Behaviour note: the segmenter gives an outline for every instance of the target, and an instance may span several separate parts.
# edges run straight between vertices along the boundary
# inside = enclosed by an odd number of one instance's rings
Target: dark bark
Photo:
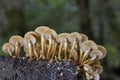
[[[82,34],[83,33],[84,33],[89,36],[90,39],[93,39],[93,35],[91,25],[91,21],[89,13],[90,13],[89,10],[89,6],[90,8],[89,3],[90,0],[77,0],[78,9],[79,21]]]
[[[74,63],[70,61],[56,61],[50,62],[46,60],[42,60],[36,61],[37,60],[30,61],[29,62],[27,58],[23,59],[15,59],[7,57],[1,56],[0,57],[0,80],[83,80],[82,76],[80,75],[83,75],[79,73],[77,76],[76,71],[76,67]]]

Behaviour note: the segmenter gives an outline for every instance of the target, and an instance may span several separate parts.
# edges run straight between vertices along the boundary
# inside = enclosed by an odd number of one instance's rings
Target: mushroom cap
[[[46,39],[54,38],[58,35],[57,34],[53,29],[50,29],[44,33],[44,35]]]
[[[95,57],[99,59],[99,60],[103,59],[104,56],[102,52],[101,51],[96,49],[97,50],[94,50],[90,52],[90,56],[92,57],[97,56]]]
[[[88,73],[93,73],[92,67],[90,65],[86,64],[83,65],[84,70]]]
[[[92,64],[93,65],[100,65],[101,64],[99,60],[95,60]]]
[[[40,35],[43,33],[47,32],[50,28],[46,26],[39,26],[41,27],[37,27],[35,30],[35,32],[36,32]]]
[[[92,66],[93,70],[93,71],[98,72],[96,73],[101,74],[103,71],[103,67],[100,65],[94,65]]]
[[[56,41],[59,43],[63,43],[67,38],[69,34],[67,33],[62,33],[56,36]]]
[[[10,43],[14,45],[15,45],[17,41],[19,44],[19,46],[23,46],[23,37],[19,36],[20,35],[17,35],[10,37],[9,42]]]
[[[80,45],[81,48],[84,52],[87,51],[98,49],[98,45],[97,47],[96,43],[91,40],[87,40],[82,43]]]
[[[89,39],[88,38],[85,34],[80,34],[82,37],[81,41],[83,42]]]
[[[38,33],[33,31],[30,31],[26,33],[25,36],[27,35],[31,35],[35,37],[38,41],[40,38]]]
[[[100,75],[96,72],[95,72],[91,75],[93,75],[93,79],[96,80],[100,80]]]
[[[79,40],[77,41],[81,41],[82,37],[78,32],[74,32],[70,34],[74,36]]]
[[[74,32],[70,34],[69,33],[68,40],[69,42],[73,42],[74,40],[75,39],[76,39],[80,42],[82,38],[82,37],[78,32]]]
[[[34,36],[30,35],[25,35],[23,42],[25,46],[26,45],[30,42],[32,43],[30,44],[35,44],[36,42],[36,38]]]
[[[9,43],[5,43],[2,47],[3,52],[8,53],[8,49],[10,49],[11,52],[14,52],[14,46],[13,45]]]
[[[107,51],[103,46],[99,45],[98,44],[98,48],[103,54],[103,58],[106,56],[107,52]]]

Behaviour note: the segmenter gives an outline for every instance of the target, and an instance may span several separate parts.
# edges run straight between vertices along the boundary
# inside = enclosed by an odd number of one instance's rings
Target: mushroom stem
[[[95,56],[90,59],[86,59],[88,60],[84,61],[84,64],[92,64],[96,57],[97,56]]]
[[[33,46],[33,51],[36,58],[37,61],[38,59],[38,54],[36,50],[34,44]]]
[[[52,59],[55,57],[56,47],[57,49],[57,43],[55,43],[53,49],[51,60]]]
[[[49,59],[49,56],[52,44],[52,39],[50,37],[49,42],[49,44],[47,53],[47,57],[45,58]]]
[[[13,56],[11,51],[9,47],[8,49],[8,52],[11,57]]]
[[[69,59],[72,57],[73,57],[73,51],[76,41],[75,43],[75,39],[73,43],[72,42],[72,47],[71,47]]]
[[[58,59],[61,60],[61,55],[62,43],[60,43],[58,55]]]
[[[83,55],[82,59],[81,59],[83,63],[84,61],[84,59],[85,61],[88,56],[88,52],[90,51],[85,51],[85,53]]]
[[[79,59],[79,63],[82,63],[83,52],[81,48],[80,49],[80,54]]]
[[[45,58],[44,53],[44,39],[43,34],[42,32],[41,39],[41,46],[42,56],[43,60]]]
[[[30,41],[28,44],[28,48],[29,52],[30,60],[32,60],[32,55],[33,57],[32,52],[32,46]]]
[[[64,47],[64,59],[67,60],[67,54],[66,56],[67,50],[67,42],[65,38]]]
[[[16,42],[15,45],[15,54],[16,58],[19,58],[19,53],[18,42]]]

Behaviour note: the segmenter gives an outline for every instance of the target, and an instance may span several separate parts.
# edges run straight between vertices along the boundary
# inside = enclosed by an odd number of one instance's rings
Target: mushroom
[[[85,34],[79,34],[82,36],[82,40],[81,41],[83,42],[89,39],[88,38]]]
[[[86,64],[84,64],[83,66],[84,72],[85,70],[86,79],[89,80],[93,78],[92,74],[93,72],[92,67],[90,65]]]
[[[98,58],[100,60],[104,57],[103,53],[99,50],[94,50],[90,52],[90,57],[91,55],[92,59],[94,59]]]
[[[84,52],[93,50],[98,49],[98,47],[95,42],[94,42],[91,40],[87,40],[83,42],[80,46],[83,51]]]
[[[103,54],[102,60],[105,56],[106,56],[107,52],[106,50],[103,46],[99,45],[98,44],[98,48]]]
[[[93,79],[96,80],[100,80],[100,75],[96,72],[95,72],[91,75],[93,75]]]
[[[77,51],[74,50],[73,53],[75,55],[70,56],[73,57],[73,60],[75,64],[78,60],[78,55]]]
[[[67,57],[67,47],[68,45],[67,38],[69,34],[67,33],[62,33],[56,36],[56,42],[60,44],[59,47],[58,55],[58,59],[61,60],[61,52],[64,51],[64,58],[66,61]],[[62,49],[62,47],[63,47],[63,48]]]
[[[33,43],[32,46],[33,52],[37,60],[38,60],[39,55],[40,51],[39,52],[40,47],[39,42],[40,44],[40,39],[39,34],[33,31],[30,31],[26,33],[25,36],[26,39],[25,40],[28,38],[30,40],[35,42],[31,42]],[[31,36],[31,37],[30,38],[30,36]],[[34,37],[34,38],[33,39],[33,37]]]
[[[30,35],[27,35],[27,33],[24,37],[24,42],[23,40],[24,45],[24,49],[27,55],[28,54],[30,58],[30,60],[32,60],[33,54],[34,50],[33,52],[33,47],[32,47],[36,42],[36,38],[34,36]],[[36,52],[36,54],[37,54],[37,53]]]
[[[49,59],[50,55],[50,50],[51,52],[52,47],[55,43],[55,40],[54,40],[57,35],[57,33],[52,29],[50,29],[44,33],[45,39],[48,40],[48,47],[46,57],[46,59]]]
[[[9,43],[5,43],[2,47],[3,52],[8,53],[12,58],[13,55],[12,54],[14,51],[15,50],[13,45]]]
[[[68,38],[69,42],[73,42],[74,40],[74,38],[79,41],[78,42],[78,43],[81,42],[82,37],[78,32],[74,32],[72,33],[68,36]]]
[[[37,28],[36,27],[35,32],[36,32],[40,35],[41,41],[41,51],[42,53],[40,57],[42,57],[44,60],[45,56],[45,50],[44,52],[45,46],[45,36],[44,35],[50,28],[45,26],[41,26]]]
[[[80,56],[79,63],[83,64],[87,63],[87,59],[89,55],[88,53],[90,52],[86,51],[87,52],[83,53],[80,48],[81,53],[80,51]]]
[[[92,67],[94,72],[98,72],[96,73],[101,74],[103,71],[103,67],[100,65],[93,65]]]
[[[81,38],[79,34],[80,33],[75,32],[70,34],[69,34],[67,38],[70,43],[70,49],[67,50],[70,52],[69,57],[69,59],[74,55],[73,52],[75,49],[77,52],[78,45],[76,44],[80,42],[79,41]]]
[[[10,37],[9,42],[11,44],[15,47],[15,55],[18,59],[19,58],[19,54],[21,49],[23,45],[23,38],[20,36],[17,35],[15,36]]]

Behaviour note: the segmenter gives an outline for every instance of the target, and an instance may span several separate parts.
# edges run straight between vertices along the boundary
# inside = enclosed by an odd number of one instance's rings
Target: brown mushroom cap
[[[8,53],[8,47],[12,53],[13,51],[14,53],[14,46],[13,45],[9,43],[5,43],[2,47],[3,52]]]
[[[93,79],[96,80],[100,80],[100,75],[96,72],[95,72],[91,75],[93,75]]]
[[[19,46],[23,46],[23,38],[20,36],[17,35],[15,36],[10,37],[9,42],[10,43],[14,45],[15,45],[17,41],[19,44]]]
[[[35,44],[36,42],[36,38],[34,36],[30,35],[25,35],[23,42],[25,46],[26,45],[30,42],[32,43],[30,44]]]
[[[67,33],[62,33],[56,36],[56,41],[59,43],[63,43],[67,38],[69,34]]]
[[[75,36],[78,41],[81,41],[82,37],[78,32],[74,32],[70,34],[74,36]]]
[[[87,51],[98,49],[98,47],[95,42],[92,41],[92,40],[89,40],[85,41],[82,43],[80,45],[81,48],[84,52]]]
[[[30,31],[26,33],[25,36],[28,35],[32,35],[33,36],[38,40],[40,40],[39,34],[38,33],[33,31]]]
[[[52,39],[52,42],[54,40],[57,35],[57,33],[52,29],[50,29],[44,33],[44,35],[45,39],[50,40],[48,39]]]
[[[74,32],[70,34],[69,33],[68,40],[69,42],[73,42],[75,38],[76,41],[76,39],[80,42],[82,38],[82,37],[78,32]]]
[[[96,73],[101,74],[103,71],[103,67],[100,65],[94,65],[92,66],[93,70],[93,71],[98,72]]]
[[[105,48],[103,46],[99,45],[98,44],[98,48],[103,54],[103,58],[106,56],[107,52]]]
[[[50,28],[45,26],[39,26],[41,27],[37,27],[35,30],[35,32],[36,32],[40,35],[43,33],[47,32]]]
[[[100,59],[98,60],[103,59],[104,56],[102,52],[101,51],[96,49],[96,50],[91,51],[90,54],[91,57],[95,57],[96,55],[96,58]]]
[[[82,36],[82,40],[81,41],[83,42],[89,39],[88,38],[85,34],[79,34]]]
[[[92,67],[90,65],[86,64],[84,64],[83,67],[85,71],[89,73],[93,73]]]

